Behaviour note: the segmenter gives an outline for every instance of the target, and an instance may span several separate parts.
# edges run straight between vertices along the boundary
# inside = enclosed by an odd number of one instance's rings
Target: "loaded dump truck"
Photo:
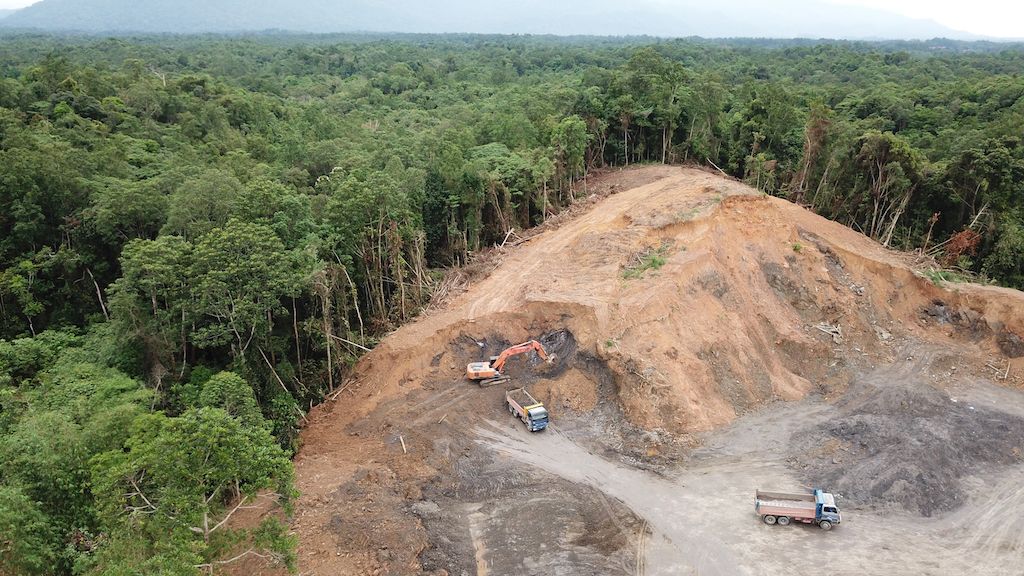
[[[762,491],[758,490],[755,494],[755,511],[761,518],[764,523],[770,525],[788,525],[792,521],[812,524],[816,524],[824,530],[829,530],[835,525],[840,523],[840,512],[835,503],[834,495],[815,488],[812,492],[792,493]]]
[[[506,406],[511,414],[523,421],[529,431],[534,432],[545,429],[549,420],[546,408],[523,388],[506,390]]]

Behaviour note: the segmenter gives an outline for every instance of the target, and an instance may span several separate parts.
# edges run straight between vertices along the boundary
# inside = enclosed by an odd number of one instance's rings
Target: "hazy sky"
[[[829,2],[865,6],[899,13],[909,17],[931,19],[950,28],[981,35],[1018,38],[1024,37],[1024,2],[1015,0],[823,0]],[[34,3],[38,0],[0,0],[0,8],[20,8]],[[656,0],[660,3],[670,5],[676,0]],[[812,3],[817,0],[805,0]],[[766,0],[755,0],[760,3]]]
[[[1024,3],[1019,0],[828,0],[835,3],[866,6],[896,12],[910,17],[934,20],[950,28],[981,35],[1012,38],[1024,38]]]

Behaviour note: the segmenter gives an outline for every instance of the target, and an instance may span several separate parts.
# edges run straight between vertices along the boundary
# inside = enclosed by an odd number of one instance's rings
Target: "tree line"
[[[212,572],[252,554],[293,565],[295,544],[279,522],[234,530],[229,518],[247,498],[273,497],[287,509],[293,492],[289,458],[306,411],[336,387],[363,350],[423,309],[443,270],[506,238],[509,230],[533,227],[575,200],[591,170],[642,163],[694,163],[716,167],[770,194],[790,199],[898,249],[922,249],[947,267],[1024,288],[1024,51],[1019,46],[963,43],[788,43],[525,38],[487,36],[329,37],[146,37],[130,39],[19,36],[0,39],[0,482],[0,573],[111,574]]]

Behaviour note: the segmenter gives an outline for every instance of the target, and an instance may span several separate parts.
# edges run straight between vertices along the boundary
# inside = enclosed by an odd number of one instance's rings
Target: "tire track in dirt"
[[[1024,485],[1019,477],[1015,478],[1011,476],[995,490],[988,491],[983,498],[984,505],[965,508],[966,512],[952,515],[949,522],[955,531],[969,530],[969,535],[964,539],[961,535],[959,549],[966,553],[992,555],[1008,552],[1019,554],[1024,550],[1024,517],[1013,512],[1024,509]]]
[[[420,415],[412,421],[414,426],[420,426],[430,423],[433,418],[443,416],[443,411],[456,406],[479,393],[476,388],[468,388],[461,384],[447,389],[407,408],[403,407],[402,411]],[[422,408],[429,405],[431,407],[423,411]],[[453,396],[449,392],[456,392]],[[450,398],[441,398],[448,395]]]
[[[570,481],[593,487],[621,501],[646,521],[652,532],[645,546],[643,536],[638,547],[647,551],[636,564],[636,573],[653,576],[666,575],[735,576],[753,574],[741,567],[734,553],[715,539],[704,536],[705,527],[693,523],[688,513],[700,507],[680,484],[608,461],[590,453],[551,427],[547,433],[530,435],[510,434],[507,428],[496,424],[475,430],[483,445]]]
[[[815,561],[801,567],[801,558],[816,558],[825,548],[835,551],[828,558],[829,573],[838,576],[888,576],[912,572],[924,576],[951,576],[965,574],[1020,576],[1024,571],[1017,565],[1024,543],[1024,467],[1015,467],[1002,476],[975,478],[976,492],[957,512],[933,518],[923,518],[900,510],[844,507],[844,523],[827,534],[812,526],[768,527],[757,521],[750,505],[755,487],[795,488],[801,485],[786,468],[785,444],[798,415],[826,421],[835,414],[829,406],[813,402],[809,407],[782,403],[740,420],[733,426],[708,438],[709,446],[728,445],[728,450],[704,449],[670,478],[604,459],[583,447],[554,427],[541,435],[491,424],[473,430],[482,446],[574,483],[590,486],[623,503],[650,526],[650,533],[640,535],[634,543],[639,554],[631,572],[653,576],[665,574],[702,576],[760,574],[780,572],[807,575],[821,573]],[[746,441],[735,442],[738,434]]]

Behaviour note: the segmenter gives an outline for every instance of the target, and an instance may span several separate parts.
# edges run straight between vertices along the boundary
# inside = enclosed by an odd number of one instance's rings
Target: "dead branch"
[[[332,334],[329,334],[330,337],[339,341],[346,344],[353,346],[366,352],[372,352],[372,349],[366,347],[345,339]]]
[[[332,394],[329,398],[331,401],[335,401],[345,390],[349,388],[349,386],[355,382],[355,380],[350,380],[343,384],[343,385],[340,389]]]
[[[93,283],[96,291],[97,298],[101,307],[105,320],[109,321],[110,319],[107,308],[104,302],[101,290],[90,268],[86,268],[86,271]]]
[[[831,336],[835,344],[842,344],[842,335],[841,326],[833,326],[826,323],[823,323],[813,326],[818,330]]]

